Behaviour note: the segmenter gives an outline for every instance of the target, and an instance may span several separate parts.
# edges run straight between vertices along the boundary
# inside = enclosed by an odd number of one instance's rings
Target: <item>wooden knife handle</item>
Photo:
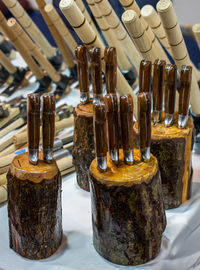
[[[38,94],[30,94],[28,95],[27,106],[27,123],[28,139],[28,143],[29,159],[30,163],[35,164],[33,165],[37,164],[38,160],[39,145],[40,135],[40,95]]]
[[[97,47],[94,47],[89,50],[91,66],[91,77],[93,89],[93,93],[94,97],[101,98],[102,94],[102,75],[101,58],[101,49]]]
[[[175,108],[175,103],[177,84],[177,65],[167,64],[165,70],[164,80],[165,82],[165,113],[172,115],[174,114]]]
[[[129,95],[124,95],[120,97],[120,108],[121,128],[121,135],[122,143],[124,154],[125,155],[130,153],[133,152],[133,108],[133,100],[131,96]],[[131,165],[133,162],[133,160],[129,163],[125,160],[125,162],[129,164]]]
[[[108,133],[108,145],[110,157],[112,161],[118,164],[119,158],[119,127],[118,118],[119,120],[118,113],[118,99],[116,94],[108,94],[105,96],[106,112],[107,127]]]
[[[162,111],[163,101],[164,83],[164,75],[166,62],[164,60],[160,60],[156,59],[154,63],[153,80],[153,110],[160,111]]]
[[[106,47],[104,52],[105,70],[106,87],[108,95],[110,93],[116,93],[117,77],[117,55],[116,48],[114,47]]]
[[[53,148],[54,144],[55,126],[55,96],[52,94],[44,94],[42,97],[43,103],[42,122],[42,135],[43,149],[43,153],[44,161],[48,163],[52,163],[53,161]]]
[[[144,92],[143,93],[139,93],[138,98],[138,117],[139,115],[138,121],[139,133],[140,149],[143,150],[146,148],[150,147],[151,141],[151,97],[150,93]]]
[[[87,103],[89,100],[89,74],[88,65],[87,50],[85,46],[80,45],[76,47],[75,51],[75,55],[77,62],[77,69],[79,84],[80,91],[81,93],[81,97],[84,96]],[[83,95],[82,94],[83,92]]]
[[[180,80],[181,83],[179,93],[179,105],[178,114],[180,114],[187,115],[188,113],[189,104],[190,98],[191,84],[192,76],[192,68],[191,66],[187,66],[183,65],[181,69]]]
[[[107,139],[106,120],[106,108],[104,103],[100,102],[96,103],[94,103],[94,135],[95,147],[96,155],[97,165],[100,170],[106,170],[107,166]]]
[[[142,60],[140,64],[139,77],[139,92],[150,92],[151,80],[151,61],[143,60]]]

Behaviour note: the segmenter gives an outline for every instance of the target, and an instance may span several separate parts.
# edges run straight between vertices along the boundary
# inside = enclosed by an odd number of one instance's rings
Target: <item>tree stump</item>
[[[14,158],[7,175],[8,185],[8,207],[9,227],[10,247],[22,256],[31,259],[35,260],[47,258],[56,252],[62,241],[62,220],[61,197],[61,174],[54,159],[53,164],[48,164],[43,161],[41,152],[39,156],[39,161],[37,165],[31,165],[29,162],[28,154],[24,153]]]
[[[166,209],[170,209],[175,208],[179,206],[191,197],[191,185],[193,172],[192,168],[191,159],[191,154],[193,143],[193,132],[194,128],[192,119],[189,117],[187,125],[185,129],[179,129],[177,125],[177,115],[176,113],[174,125],[170,127],[165,127],[164,122],[158,123],[155,127],[152,122],[151,153],[157,158],[161,175],[162,186],[165,206]],[[134,126],[134,132],[138,137],[138,127],[137,122]]]
[[[80,187],[85,190],[89,192],[89,168],[91,163],[95,156],[94,149],[94,142],[93,119],[93,103],[91,102],[86,104],[80,104],[76,107],[74,115],[74,146],[72,154],[73,156],[73,163],[75,167],[77,178],[77,182]]]
[[[124,164],[122,151],[120,149],[120,160],[118,168],[108,157],[108,168],[106,172],[100,172],[97,167],[96,160],[93,161],[90,167],[90,187],[92,202],[93,245],[99,254],[108,260],[114,263],[124,265],[133,265],[142,264],[156,257],[160,250],[162,234],[166,226],[166,221],[162,193],[162,189],[157,160],[152,154],[150,162],[146,163],[141,161],[139,150],[134,150],[134,164],[131,166]]]

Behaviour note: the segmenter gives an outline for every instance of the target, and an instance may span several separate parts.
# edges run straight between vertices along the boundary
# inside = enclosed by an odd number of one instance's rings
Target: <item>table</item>
[[[139,270],[187,270],[191,269],[196,270],[200,270],[200,171],[199,167],[200,157],[197,155],[193,155],[194,171],[194,181],[192,190],[192,198],[177,209],[170,210],[166,211],[168,225],[163,235],[161,251],[158,257],[147,264],[133,267],[132,266],[126,267],[113,264],[102,258],[95,250],[92,243],[92,232],[91,215],[90,194],[82,190],[77,186],[75,173],[68,176],[63,179],[62,205],[63,213],[63,224],[64,238],[61,246],[57,253],[51,257],[47,259],[39,261],[32,261],[21,257],[9,248],[8,231],[7,203],[0,207],[0,218],[1,222],[0,233],[0,269],[7,270],[95,270],[114,270],[118,269]]]

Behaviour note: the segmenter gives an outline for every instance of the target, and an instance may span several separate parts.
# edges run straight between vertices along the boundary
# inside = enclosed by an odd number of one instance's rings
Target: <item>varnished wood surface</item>
[[[107,171],[105,172],[101,172],[98,170],[96,160],[94,159],[90,167],[90,172],[95,179],[101,183],[106,185],[109,186],[130,186],[134,184],[139,184],[144,182],[148,183],[157,172],[158,168],[158,165],[157,160],[151,153],[151,157],[150,162],[146,163],[142,161],[141,162],[141,158],[139,150],[137,149],[134,150],[134,164],[131,166],[124,163],[123,151],[120,148],[119,164],[117,167],[110,159],[108,154],[107,156],[108,160],[107,165]]]
[[[12,163],[11,162],[10,171],[11,175],[21,180],[27,180],[31,181],[35,183],[40,183],[42,180],[47,179],[51,179],[56,175],[58,174],[58,168],[56,163],[54,159],[52,164],[48,164],[44,162],[42,153],[40,151],[39,156],[38,165],[33,165],[29,163],[28,153],[24,153],[15,157]]]

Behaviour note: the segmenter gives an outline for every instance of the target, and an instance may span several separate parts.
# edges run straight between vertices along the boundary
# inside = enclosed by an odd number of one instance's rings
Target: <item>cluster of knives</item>
[[[119,97],[116,92],[117,71],[117,56],[115,47],[106,47],[104,54],[106,87],[107,95],[103,95],[102,87],[101,62],[101,52],[100,48],[94,47],[89,51],[93,92],[94,127],[96,156],[99,169],[106,170],[107,166],[107,151],[108,149],[110,158],[115,164],[119,164],[119,148],[122,148],[124,153],[124,160],[126,164],[133,164],[134,160],[133,153],[134,142],[133,133],[133,117],[134,105],[131,95],[122,95]],[[138,114],[139,138],[141,155],[144,161],[149,161],[150,157],[151,131],[151,124],[156,125],[163,122],[165,127],[169,128],[173,125],[177,125],[180,129],[185,128],[187,124],[191,85],[192,67],[188,66],[182,66],[180,77],[180,85],[177,89],[177,69],[176,65],[168,64],[163,60],[157,60],[153,63],[154,68],[152,73],[152,61],[142,60],[140,64],[139,77]],[[75,52],[78,68],[78,74],[80,89],[80,99],[81,103],[85,103],[90,102],[88,64],[87,49],[83,46],[78,46]],[[176,90],[179,96],[177,108],[178,112],[178,121],[175,120]]]

